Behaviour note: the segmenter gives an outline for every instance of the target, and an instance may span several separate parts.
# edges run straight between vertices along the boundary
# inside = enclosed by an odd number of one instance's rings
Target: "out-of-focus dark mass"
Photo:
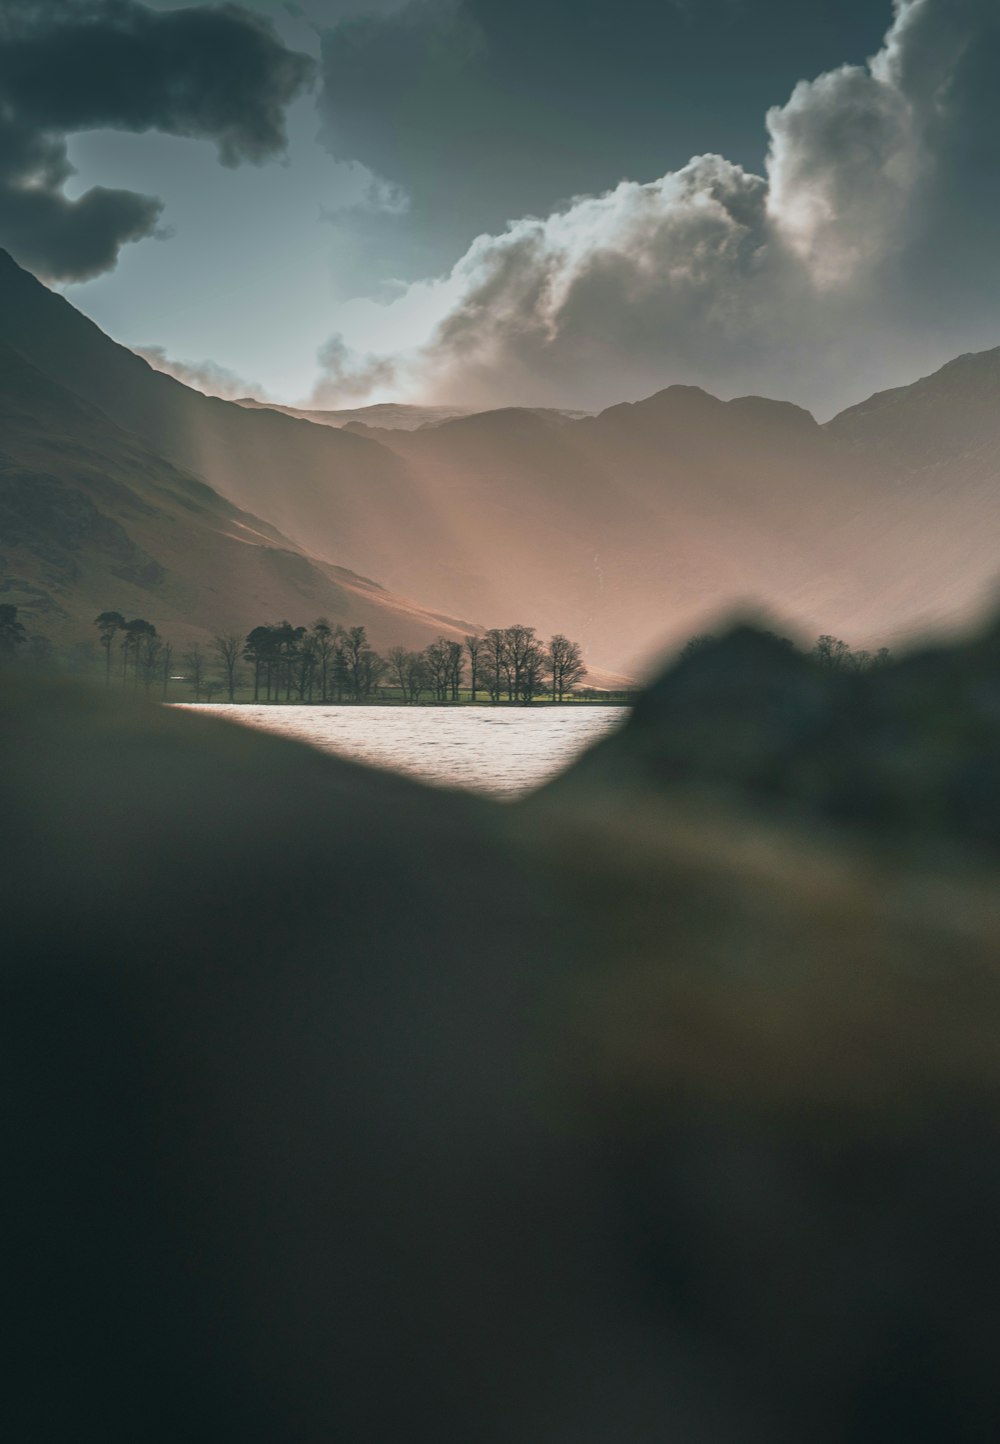
[[[642,698],[631,721],[554,786],[508,807],[430,789],[230,726],[26,679],[5,682],[2,707],[4,1156],[10,1211],[4,1228],[5,1430],[16,1439],[434,1440],[438,1444],[611,1441],[984,1441],[1000,1426],[996,1371],[998,1154],[998,634],[857,673],[803,657],[780,638],[743,628],[698,646]]]

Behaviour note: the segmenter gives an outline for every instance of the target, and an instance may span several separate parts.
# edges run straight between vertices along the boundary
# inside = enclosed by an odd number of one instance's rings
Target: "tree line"
[[[421,651],[393,645],[383,657],[371,646],[364,626],[341,627],[321,617],[307,627],[284,622],[256,626],[245,636],[234,631],[215,635],[208,648],[195,644],[177,658],[197,702],[224,693],[232,703],[240,689],[252,688],[253,702],[369,702],[391,689],[406,703],[417,704],[426,698],[439,702],[481,701],[529,704],[543,695],[561,703],[574,693],[587,674],[579,644],[558,633],[545,643],[534,628],[519,624],[465,636],[461,641],[441,635]],[[95,620],[105,660],[105,682],[147,691],[159,684],[166,696],[175,651],[144,618],[128,620],[118,612],[104,611]]]
[[[528,704],[543,696],[559,703],[574,695],[595,696],[580,687],[587,675],[579,644],[558,633],[545,643],[533,628],[518,624],[456,639],[440,636],[420,651],[392,645],[383,657],[373,649],[362,626],[345,628],[320,617],[308,627],[283,622],[254,627],[246,636],[236,631],[216,634],[207,647],[197,643],[179,654],[150,621],[104,610],[94,621],[102,649],[105,684],[167,695],[170,681],[187,681],[197,702],[224,696],[234,703],[237,692],[252,688],[254,702],[369,702],[392,692],[406,703],[480,701]],[[56,661],[54,649],[46,637],[27,633],[14,604],[0,604],[0,665],[16,661],[51,667]],[[843,640],[824,633],[807,654],[824,669],[865,673],[891,662],[890,649],[853,649]],[[717,640],[711,633],[691,637],[679,654],[689,657]],[[775,637],[784,647],[800,650],[790,638]],[[182,677],[174,674],[175,664],[184,669]]]
[[[874,651],[864,649],[854,649],[845,641],[828,634],[822,634],[807,654],[820,666],[827,670],[850,672],[867,672],[887,666],[892,660],[890,649],[884,646]],[[682,658],[691,656],[718,640],[711,634],[702,634],[691,638],[683,647],[680,654]],[[791,639],[770,632],[766,634],[791,651],[800,650]]]

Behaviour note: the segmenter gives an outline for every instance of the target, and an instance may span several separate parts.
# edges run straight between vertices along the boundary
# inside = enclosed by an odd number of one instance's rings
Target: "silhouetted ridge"
[[[742,625],[717,641],[707,641],[673,666],[642,694],[626,727],[602,743],[554,788],[602,781],[660,789],[728,791],[836,824],[856,826],[873,836],[881,832],[919,846],[944,837],[971,846],[1000,849],[1000,623],[964,645],[926,649],[863,673],[826,666],[771,634]]]

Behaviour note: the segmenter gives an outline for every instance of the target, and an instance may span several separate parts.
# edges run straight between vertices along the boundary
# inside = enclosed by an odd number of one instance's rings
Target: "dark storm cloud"
[[[26,264],[46,277],[79,280],[113,267],[121,244],[154,233],[162,208],[156,198],[96,187],[72,202],[61,189],[71,173],[63,137],[87,129],[155,130],[214,141],[224,165],[264,161],[284,149],[284,108],[311,80],[314,62],[285,48],[270,24],[237,4],[156,12],[133,0],[83,0],[70,6],[38,0],[3,0],[0,16],[0,241]]]
[[[766,108],[788,95],[796,81],[847,60],[861,61],[877,47],[892,17],[889,0],[698,0],[697,4],[594,0],[412,0],[393,13],[349,18],[323,31],[323,139],[337,158],[358,160],[411,193],[411,215],[394,251],[397,266],[413,276],[452,259],[474,236],[527,213],[545,214],[561,201],[612,186],[626,176],[646,181],[684,164],[694,153],[717,152],[750,167],[764,164]]]

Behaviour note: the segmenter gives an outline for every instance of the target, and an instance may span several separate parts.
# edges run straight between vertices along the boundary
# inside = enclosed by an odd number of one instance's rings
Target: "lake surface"
[[[511,797],[530,791],[566,767],[576,755],[627,719],[628,708],[572,705],[537,708],[361,706],[277,706],[213,704],[176,704],[305,741],[322,749],[375,765],[412,774],[428,781]]]

